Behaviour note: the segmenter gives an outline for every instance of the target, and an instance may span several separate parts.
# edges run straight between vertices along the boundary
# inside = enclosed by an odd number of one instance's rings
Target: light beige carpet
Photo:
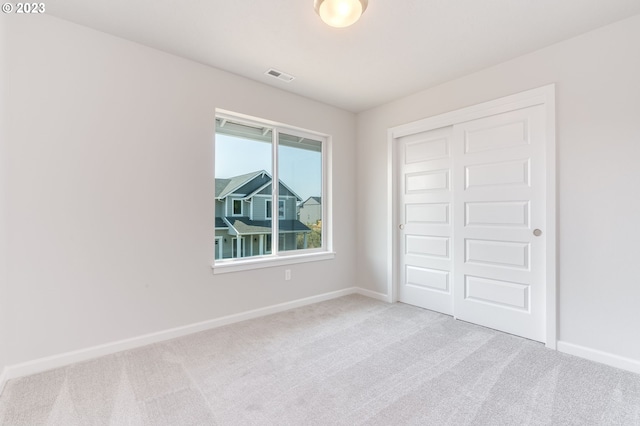
[[[389,305],[360,296],[350,296],[109,356],[9,382],[0,400],[0,423],[4,425],[352,425],[467,425],[610,425],[640,425],[640,376],[545,349],[541,344],[458,321],[446,316],[402,304]]]

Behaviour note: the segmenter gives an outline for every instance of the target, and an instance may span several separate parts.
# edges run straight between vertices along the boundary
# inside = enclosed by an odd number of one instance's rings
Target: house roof
[[[236,230],[239,235],[256,234],[267,234],[271,233],[271,221],[254,221],[249,219],[249,217],[225,217],[226,221]],[[309,232],[312,230],[298,220],[279,220],[279,232]]]
[[[228,228],[228,226],[225,222],[221,217],[216,217],[215,220],[215,227],[216,229],[221,228]]]
[[[254,179],[259,176],[265,175],[269,177],[270,181],[255,188],[248,194],[244,194],[246,199],[250,198],[270,185],[272,178],[271,174],[263,170],[224,179],[225,178],[215,178],[216,186],[216,192],[215,197],[218,199],[222,199],[238,190]],[[279,180],[279,184],[292,194],[299,202],[302,198],[281,180]]]
[[[227,187],[231,179],[227,179],[217,178],[215,180],[215,195],[217,199],[219,196]]]
[[[266,183],[259,187],[255,190],[243,198],[245,199],[245,200],[253,197],[261,192],[266,188],[268,188],[271,184],[271,179],[270,181]]]
[[[253,172],[225,179],[215,178],[216,184],[215,194],[216,198],[223,198],[232,193],[250,181],[254,178],[264,173],[268,175],[263,169],[259,171]]]
[[[303,205],[307,203],[308,202],[313,201],[318,204],[321,204],[321,197],[317,196],[313,196],[311,197],[310,197],[302,203]]]

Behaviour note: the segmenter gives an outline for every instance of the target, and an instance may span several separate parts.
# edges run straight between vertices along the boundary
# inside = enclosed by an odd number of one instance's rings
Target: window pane
[[[217,118],[216,123],[215,154],[215,214],[216,258],[228,259],[263,255],[271,252],[272,224],[271,220],[272,174],[272,130],[234,123]]]
[[[324,138],[306,137],[302,131],[292,130],[274,136],[275,128],[268,124],[240,117],[236,118],[224,114],[216,118],[215,161],[215,197],[216,201],[215,222],[215,258],[224,260],[269,255],[277,251],[290,253],[299,250],[327,249],[323,239],[323,167]],[[273,163],[278,164],[278,186],[275,192],[273,185]],[[279,231],[277,236],[273,233],[275,226]],[[278,144],[274,153],[274,140]]]
[[[242,200],[234,199],[233,202],[233,215],[238,216],[242,216],[243,208],[243,204]]]
[[[279,241],[278,250],[283,251],[322,248],[322,143],[316,140],[280,133],[278,148],[278,172],[280,181],[279,192]]]

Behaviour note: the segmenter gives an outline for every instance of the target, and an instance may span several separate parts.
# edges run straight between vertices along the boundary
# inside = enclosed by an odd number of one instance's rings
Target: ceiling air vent
[[[285,82],[290,82],[295,79],[295,77],[291,75],[282,72],[274,69],[269,69],[265,74],[278,79]]]

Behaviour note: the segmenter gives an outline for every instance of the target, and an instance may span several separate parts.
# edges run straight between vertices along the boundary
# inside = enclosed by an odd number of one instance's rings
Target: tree
[[[311,230],[311,232],[307,233],[307,248],[320,248],[322,245],[322,221],[318,220],[315,224],[306,224]],[[304,238],[305,234],[297,234],[297,249],[304,249]]]

